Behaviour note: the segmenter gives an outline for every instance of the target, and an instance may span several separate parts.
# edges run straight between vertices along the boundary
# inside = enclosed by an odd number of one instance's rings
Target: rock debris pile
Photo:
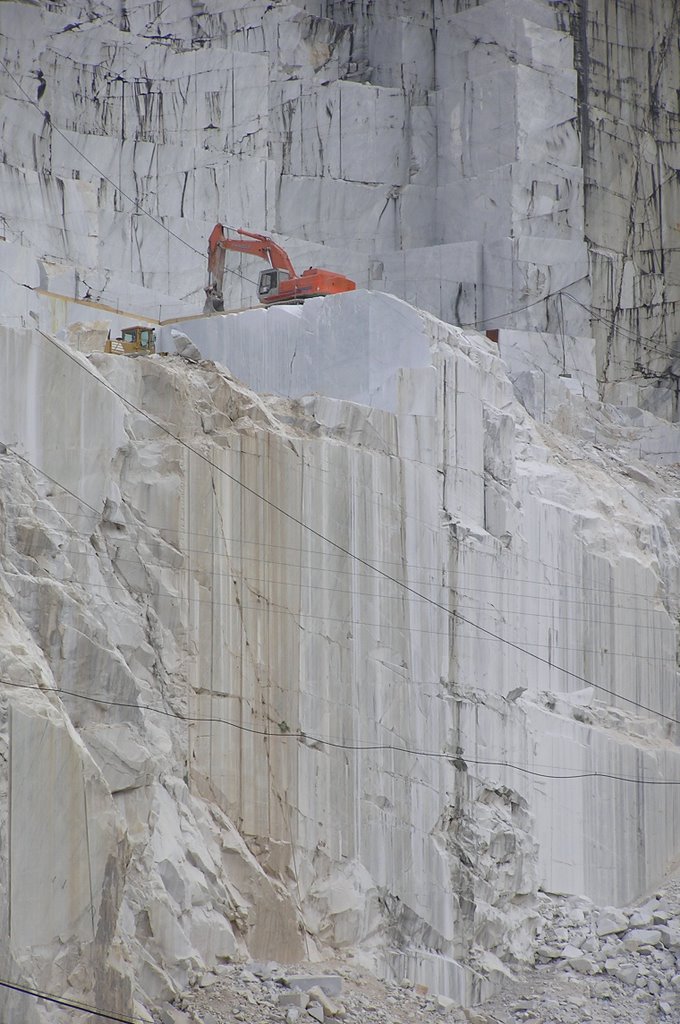
[[[302,973],[304,966],[285,967],[272,962],[226,966],[219,976],[207,979],[213,982],[187,994],[160,1011],[161,1024],[187,1024],[191,1021],[203,1024],[230,1024],[235,1021],[251,1024],[329,1024],[333,1021],[356,1023],[370,1021],[409,1024],[430,1019],[433,1013],[445,1014],[449,1024],[469,1019],[450,997],[430,994],[426,986],[405,978],[399,983],[382,982],[361,970],[345,963],[328,965],[329,973]]]
[[[654,1001],[661,1015],[680,1016],[680,909],[669,896],[657,896],[635,909],[596,908],[586,899],[574,897],[564,903],[553,903],[546,898],[541,907],[543,922],[538,934],[537,963],[544,964],[553,961],[572,971],[589,976],[602,976],[619,981],[625,988],[633,988],[644,1002]]]
[[[399,982],[380,982],[349,962],[326,964],[315,974],[303,974],[304,968],[270,963],[229,964],[159,1012],[160,1024],[306,1024],[329,1024],[333,1021],[407,1024],[434,1019],[446,1024],[603,1024],[617,1019],[633,1024],[653,1024],[680,1020],[680,882],[674,881],[661,893],[635,908],[598,907],[580,897],[560,898],[543,894],[539,899],[536,960],[534,967],[520,966],[508,974],[499,994],[478,1007],[462,1009],[451,1000],[406,977]]]

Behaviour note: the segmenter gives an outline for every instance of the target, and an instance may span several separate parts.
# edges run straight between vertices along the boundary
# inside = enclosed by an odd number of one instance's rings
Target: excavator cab
[[[133,355],[138,354],[155,354],[155,332],[154,328],[140,325],[123,329],[121,338],[107,340],[105,347],[105,352],[119,354]]]
[[[279,294],[282,281],[290,280],[291,275],[287,270],[271,268],[263,271],[259,274],[258,289],[258,296],[261,302],[265,303],[274,301]]]

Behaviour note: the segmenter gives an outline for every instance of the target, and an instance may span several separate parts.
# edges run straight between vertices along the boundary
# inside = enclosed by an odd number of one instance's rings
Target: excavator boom
[[[261,272],[258,284],[258,295],[263,306],[287,302],[303,302],[306,298],[354,290],[357,284],[342,275],[318,268],[309,268],[298,276],[286,251],[268,236],[238,228],[239,238],[229,238],[225,234],[223,225],[218,223],[210,234],[208,249],[208,284],[206,288],[207,305],[217,311],[223,310],[224,306],[222,286],[225,267],[225,251],[236,251],[260,257],[269,263],[271,269]]]

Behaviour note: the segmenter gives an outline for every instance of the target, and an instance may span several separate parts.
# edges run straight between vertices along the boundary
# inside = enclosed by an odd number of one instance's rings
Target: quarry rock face
[[[570,5],[530,0],[483,3],[187,3],[2,5],[2,225],[0,245],[0,861],[0,979],[124,1015],[141,1017],[240,958],[290,963],[357,951],[382,976],[428,987],[444,1008],[481,1001],[512,964],[562,956],[588,976],[614,951],[617,972],[636,970],[640,949],[671,948],[677,937],[659,904],[637,918],[618,909],[649,893],[676,860],[680,793],[677,668],[680,561],[678,445],[668,334],[657,338],[657,384],[639,385],[622,368],[647,357],[601,324],[623,324],[595,238],[610,214],[595,200],[607,177],[592,90],[609,116],[616,104],[586,60],[600,45],[604,0],[579,22]],[[204,316],[205,241],[215,221],[277,234],[299,270],[311,262],[353,276],[359,290],[302,304]],[[130,358],[103,353],[105,338],[138,321],[156,325],[158,355]],[[226,308],[254,305],[258,262],[228,254]],[[36,1024],[69,1018],[69,1010],[2,989],[3,1016]],[[564,922],[543,896],[604,908]],[[637,296],[643,270],[627,270],[618,235],[607,252]],[[654,270],[672,324],[672,273]],[[659,55],[656,92],[666,95],[667,71]],[[659,4],[653,49],[671,5]],[[584,199],[584,168],[596,183]]]
[[[239,953],[295,961],[311,949],[373,947],[382,971],[421,979],[433,990],[468,1003],[489,991],[489,971],[475,969],[473,950],[489,950],[501,959],[531,956],[536,890],[584,894],[604,904],[629,902],[655,883],[675,855],[676,789],[639,785],[676,775],[674,653],[678,561],[673,472],[631,455],[643,433],[654,439],[654,423],[625,426],[599,406],[601,432],[617,430],[617,454],[586,438],[586,401],[565,387],[559,414],[572,428],[540,427],[518,404],[495,345],[415,312],[383,350],[429,352],[430,366],[401,371],[393,411],[336,398],[262,399],[213,362],[190,363],[171,355],[132,360],[102,354],[87,360],[34,331],[3,333],[2,436],[15,438],[2,459],[5,748],[10,767],[4,826],[10,963],[50,991],[64,984],[124,1002],[130,993],[157,1000]],[[56,401],[21,423],[10,392],[29,394],[61,368],[63,387],[80,398],[69,419]],[[324,372],[324,338],[348,323],[346,303],[402,306],[398,299],[358,295],[320,301],[322,332],[311,339]],[[37,953],[56,943],[86,968]],[[622,594],[616,618],[603,614],[602,592]],[[647,481],[637,494],[629,488],[638,471]]]

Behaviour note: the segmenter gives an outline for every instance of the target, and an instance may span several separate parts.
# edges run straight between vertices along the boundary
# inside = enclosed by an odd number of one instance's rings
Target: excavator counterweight
[[[286,251],[268,236],[238,229],[239,238],[230,238],[226,236],[223,225],[218,223],[210,234],[208,249],[208,284],[206,288],[207,306],[216,311],[224,310],[223,289],[223,280],[225,269],[225,251],[233,251],[251,254],[266,260],[270,265],[270,269],[261,271],[258,283],[258,297],[263,305],[268,306],[280,303],[299,303],[309,298],[350,291],[356,288],[356,283],[336,272],[312,267],[297,275]]]

